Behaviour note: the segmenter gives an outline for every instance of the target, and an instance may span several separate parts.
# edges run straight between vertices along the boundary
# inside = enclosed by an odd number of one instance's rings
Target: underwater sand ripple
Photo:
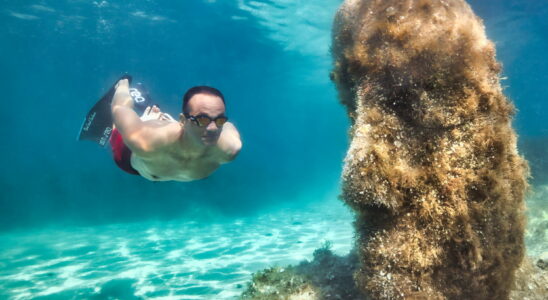
[[[287,212],[267,215],[251,219],[239,219],[229,223],[203,225],[188,221],[175,222],[122,224],[96,227],[26,232],[0,235],[0,298],[7,297],[11,299],[70,298],[99,299],[109,297],[128,299],[232,299],[239,295],[253,272],[271,265],[295,264],[305,259],[310,259],[314,250],[327,240],[331,241],[333,250],[341,255],[349,252],[353,235],[350,215],[346,212],[326,218],[323,213]]]

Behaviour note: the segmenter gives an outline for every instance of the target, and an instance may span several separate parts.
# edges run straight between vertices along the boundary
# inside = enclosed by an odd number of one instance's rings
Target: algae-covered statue
[[[500,83],[501,65],[496,61],[494,44],[486,38],[483,24],[464,0],[346,0],[338,11],[333,32],[334,69],[331,76],[338,89],[341,102],[347,109],[352,125],[350,131],[351,143],[345,161],[343,176],[343,200],[356,212],[357,249],[361,265],[355,276],[357,286],[368,296],[377,299],[508,299],[514,280],[514,274],[524,255],[524,197],[528,167],[516,149],[516,135],[510,125],[515,109],[504,95]]]

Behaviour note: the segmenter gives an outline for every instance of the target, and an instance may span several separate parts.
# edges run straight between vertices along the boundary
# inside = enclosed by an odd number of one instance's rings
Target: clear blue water
[[[238,294],[250,273],[272,264],[294,263],[312,257],[312,251],[329,238],[340,255],[348,251],[352,242],[351,216],[338,201],[339,176],[347,144],[348,120],[328,76],[331,60],[329,53],[331,21],[340,0],[290,0],[254,1],[242,0],[130,1],[38,0],[0,1],[0,69],[1,106],[0,187],[0,298],[28,299],[34,297],[55,299],[116,297],[120,298],[229,299]],[[124,71],[145,83],[164,111],[179,113],[181,95],[191,86],[205,84],[217,87],[225,94],[228,114],[242,134],[244,149],[236,161],[223,167],[208,179],[189,183],[153,183],[121,172],[112,162],[109,150],[75,139],[86,111]],[[484,19],[489,38],[496,42],[498,59],[503,61],[506,92],[519,110],[514,122],[520,136],[520,149],[531,162],[534,191],[541,190],[529,201],[539,219],[546,210],[544,187],[548,182],[546,151],[548,147],[547,97],[548,1],[516,0],[469,1],[477,14]],[[538,243],[530,247],[537,253],[547,252],[547,245]],[[333,214],[325,219],[325,210]],[[534,243],[534,234],[527,240]]]

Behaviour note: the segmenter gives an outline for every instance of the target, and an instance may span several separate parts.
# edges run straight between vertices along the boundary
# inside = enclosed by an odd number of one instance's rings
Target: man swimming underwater
[[[133,101],[129,93],[129,83],[127,79],[122,79],[117,84],[111,107],[115,128],[111,137],[111,144],[114,155],[114,159],[119,167],[130,174],[140,175],[145,178],[152,181],[190,181],[205,178],[215,171],[222,164],[232,161],[238,154],[242,146],[239,133],[233,124],[229,122],[225,114],[224,96],[215,88],[204,86],[193,87],[186,92],[183,98],[182,112],[178,122],[167,114],[161,112],[159,108],[155,106],[146,108],[144,115],[140,118],[133,109]]]

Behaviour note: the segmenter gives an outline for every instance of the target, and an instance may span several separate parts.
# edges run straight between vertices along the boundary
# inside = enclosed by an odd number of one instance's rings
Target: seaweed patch
[[[338,88],[341,103],[345,106],[352,123],[349,146],[343,172],[343,200],[354,210],[360,268],[355,275],[356,283],[360,290],[375,299],[507,299],[514,283],[514,275],[524,256],[524,197],[527,187],[528,165],[516,148],[516,135],[511,125],[514,108],[511,102],[504,96],[499,77],[501,66],[495,58],[495,46],[486,37],[483,24],[465,1],[459,0],[346,0],[338,11],[333,30],[333,46],[334,68],[330,76]]]

